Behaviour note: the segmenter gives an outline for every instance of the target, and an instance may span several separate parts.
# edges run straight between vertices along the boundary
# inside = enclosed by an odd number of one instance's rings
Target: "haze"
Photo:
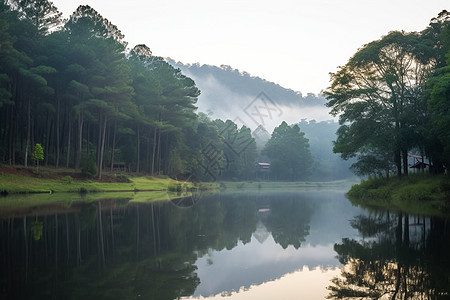
[[[284,87],[305,93],[311,92],[317,94],[329,85],[329,72],[334,72],[339,65],[343,65],[362,45],[377,39],[393,30],[419,31],[425,28],[431,19],[444,9],[450,9],[448,0],[402,0],[398,1],[378,0],[330,0],[302,1],[220,0],[216,1],[204,0],[180,1],[182,0],[160,1],[130,0],[126,1],[89,0],[78,1],[54,0],[54,5],[68,17],[80,4],[88,4],[118,27],[125,35],[130,47],[144,42],[152,49],[154,55],[171,58],[186,63],[200,63],[215,65],[225,64],[277,83]]]

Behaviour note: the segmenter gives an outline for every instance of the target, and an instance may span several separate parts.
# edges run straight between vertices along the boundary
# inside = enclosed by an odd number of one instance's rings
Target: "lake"
[[[353,206],[344,196],[345,190],[309,188],[301,190],[255,191],[223,192],[219,194],[195,194],[167,201],[137,204],[129,194],[99,200],[41,201],[34,206],[26,196],[18,197],[13,206],[0,206],[0,246],[1,256],[0,299],[324,299],[327,295],[332,299],[344,298],[397,299],[448,299],[450,295],[450,226],[448,219],[429,216],[408,215],[400,212],[368,211]],[[139,193],[139,200],[145,199],[145,193]]]

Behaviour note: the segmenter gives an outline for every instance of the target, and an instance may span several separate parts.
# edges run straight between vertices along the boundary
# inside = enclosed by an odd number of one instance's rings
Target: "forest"
[[[0,164],[29,167],[40,163],[45,166],[80,170],[85,176],[102,178],[102,172],[130,172],[158,175],[179,176],[200,180],[231,179],[252,179],[258,155],[255,141],[249,128],[244,126],[239,129],[233,121],[212,120],[207,116],[196,112],[196,104],[200,91],[193,80],[183,74],[160,57],[153,56],[149,47],[142,44],[129,49],[121,31],[89,6],[80,6],[66,21],[51,1],[0,1],[0,33],[1,37],[0,62]],[[298,129],[297,134],[309,154],[309,146]]]
[[[283,121],[259,147],[257,132],[228,120],[213,119],[208,115],[197,112],[197,102],[200,92],[193,79],[162,57],[154,56],[147,45],[141,44],[130,49],[121,31],[91,7],[80,5],[68,19],[63,19],[61,12],[49,1],[1,0],[0,8],[0,164],[12,166],[42,166],[80,170],[84,176],[102,178],[103,172],[123,172],[187,178],[194,180],[249,180],[257,178],[256,162],[271,162],[270,179],[294,181],[318,178],[339,179],[347,173],[348,163],[337,163],[332,153],[326,154],[331,144],[324,145],[319,137],[324,135],[320,128],[332,129],[335,123],[304,121],[291,125]],[[443,11],[421,32],[393,32],[364,46],[337,72],[331,74],[332,85],[324,92],[327,105],[340,124],[333,151],[352,163],[352,170],[358,175],[400,175],[408,173],[408,153],[428,157],[433,173],[443,173],[450,163],[450,118],[450,39],[449,12]],[[218,106],[226,106],[226,100],[220,100]],[[246,73],[241,78],[251,79]]]
[[[334,152],[339,153],[343,159],[353,158],[357,161],[351,167],[357,175],[374,175],[389,177],[391,173],[399,177],[409,173],[408,154],[415,154],[420,157],[424,166],[428,167],[432,173],[442,173],[449,168],[450,157],[450,15],[445,9],[421,32],[391,32],[379,39],[365,45],[356,52],[345,65],[340,67],[337,72],[331,74],[332,84],[325,92],[332,114],[339,117],[340,126],[334,146]]]

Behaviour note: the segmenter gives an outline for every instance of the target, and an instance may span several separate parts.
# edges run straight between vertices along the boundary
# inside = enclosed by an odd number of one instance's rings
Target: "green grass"
[[[149,177],[151,176],[129,177],[130,182],[100,182],[95,180],[74,179],[81,177],[72,170],[55,169],[43,169],[41,174],[30,173],[28,168],[10,168],[5,172],[0,173],[0,192],[8,193],[8,197],[0,197],[0,216],[12,214],[17,215],[27,215],[38,210],[48,214],[57,211],[63,211],[70,212],[79,210],[86,203],[104,200],[107,207],[112,206],[116,207],[121,205],[125,206],[131,203],[148,203],[162,201],[169,201],[181,197],[187,197],[191,195],[191,187],[201,191],[207,190],[211,191],[218,190],[218,183],[200,183],[182,182],[171,179],[167,176]],[[114,181],[114,175],[108,174],[110,181]]]
[[[31,177],[18,175],[9,174],[7,175],[0,176],[0,191],[5,191],[9,194],[22,193],[45,193],[78,192],[82,190],[89,192],[126,191],[164,191],[168,189],[169,185],[178,184],[175,180],[168,178],[140,177],[131,178],[131,183],[108,183],[91,180],[67,180],[67,178],[55,179],[48,179]]]
[[[359,184],[353,185],[347,194],[348,197],[353,204],[365,207],[380,208],[403,211],[409,213],[431,215],[448,215],[450,203],[450,181],[448,176],[433,176],[426,174],[414,174],[401,178],[392,178],[389,180],[371,178],[363,181]]]

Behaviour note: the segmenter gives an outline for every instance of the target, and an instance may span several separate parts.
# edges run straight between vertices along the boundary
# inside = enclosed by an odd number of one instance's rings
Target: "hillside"
[[[199,111],[209,114],[211,118],[231,119],[239,125],[245,125],[251,128],[259,151],[263,149],[265,144],[270,138],[273,128],[285,121],[290,124],[298,124],[309,140],[310,149],[314,159],[314,165],[311,180],[336,180],[348,178],[353,176],[349,169],[354,160],[346,161],[342,160],[338,154],[333,153],[333,142],[336,138],[336,132],[339,125],[332,117],[325,106],[326,98],[310,94],[303,97],[302,93],[287,89],[277,84],[224,65],[219,67],[210,65],[190,64],[185,64],[168,59],[168,63],[181,70],[183,74],[192,78],[201,92],[197,104]],[[260,160],[265,161],[268,157],[260,156]]]
[[[168,63],[181,70],[183,74],[193,79],[201,92],[197,104],[199,111],[209,114],[212,118],[231,119],[246,125],[254,130],[257,126],[262,125],[270,132],[283,121],[294,123],[302,119],[322,121],[333,119],[328,113],[328,109],[324,106],[326,98],[309,93],[305,96],[300,92],[285,88],[277,84],[249,74],[225,65],[217,66],[194,64],[184,64],[167,58]],[[250,116],[257,114],[264,115],[264,119],[255,120]],[[260,97],[268,103],[270,107],[261,107]],[[260,108],[257,112],[250,110]]]

